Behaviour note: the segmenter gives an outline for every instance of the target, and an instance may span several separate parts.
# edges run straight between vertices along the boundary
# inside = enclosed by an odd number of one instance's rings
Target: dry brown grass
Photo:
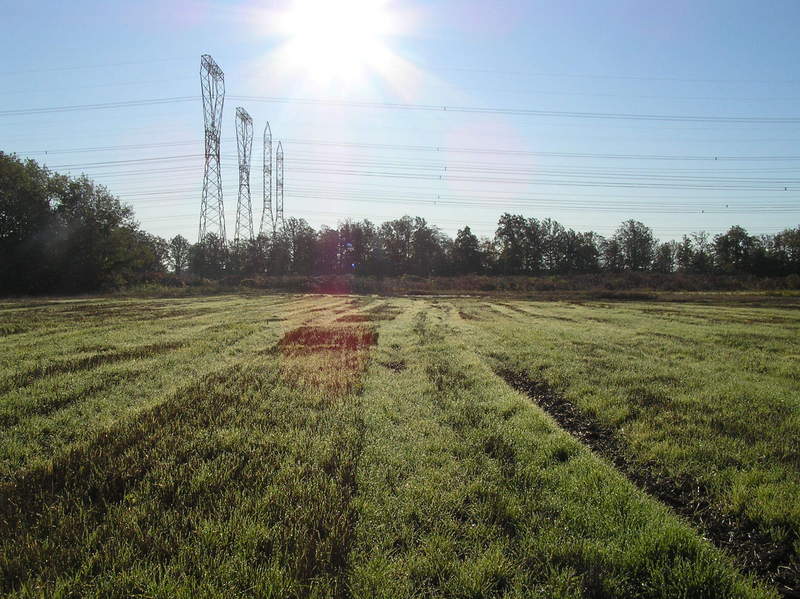
[[[298,385],[311,390],[317,390],[328,399],[341,397],[355,391],[369,358],[369,348],[377,343],[377,333],[373,328],[365,326],[301,326],[286,333],[277,346],[282,354],[281,371],[282,377],[287,384]]]

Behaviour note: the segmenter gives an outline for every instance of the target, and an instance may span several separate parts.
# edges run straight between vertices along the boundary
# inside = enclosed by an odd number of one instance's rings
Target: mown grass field
[[[400,298],[251,294],[198,298],[33,300],[0,302],[0,594],[22,597],[654,597],[800,597],[800,301],[693,302],[545,302],[492,298]]]

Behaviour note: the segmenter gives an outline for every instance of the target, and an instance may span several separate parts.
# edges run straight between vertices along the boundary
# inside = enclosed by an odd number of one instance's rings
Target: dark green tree
[[[714,265],[721,272],[731,274],[737,274],[750,272],[755,250],[758,245],[758,239],[749,235],[742,226],[733,226],[726,233],[715,236],[713,241]]]
[[[291,217],[286,220],[282,230],[285,240],[288,244],[289,254],[291,258],[291,273],[298,275],[312,275],[315,263],[317,236],[315,232],[304,219]]]
[[[775,235],[772,242],[772,248],[775,256],[781,266],[782,274],[796,274],[800,275],[800,226],[796,226],[798,227],[786,229]]]
[[[639,221],[629,220],[622,223],[616,231],[613,237],[619,247],[623,270],[642,271],[647,270],[651,267],[655,253],[656,241],[651,229]]]
[[[410,264],[412,253],[412,239],[414,231],[414,219],[408,216],[403,216],[402,218],[385,222],[381,225],[379,234],[382,248],[389,271],[387,274],[397,275],[410,272]]]
[[[456,274],[476,274],[481,272],[483,267],[483,262],[480,241],[471,231],[470,227],[466,226],[457,233],[453,246],[453,269]]]
[[[619,272],[623,270],[625,266],[624,256],[620,240],[615,236],[610,238],[601,240],[602,260],[602,266],[605,271],[615,272]]]
[[[713,268],[713,261],[712,248],[709,239],[708,233],[704,231],[700,231],[691,234],[692,246],[693,248],[690,272],[697,274],[707,274],[712,272]]]
[[[323,225],[318,234],[316,243],[315,272],[321,274],[340,274],[342,270],[342,248],[340,244],[339,231]]]
[[[220,237],[213,233],[209,233],[201,240],[192,246],[189,255],[189,266],[192,273],[199,276],[211,279],[220,279],[226,274],[229,260],[229,251],[228,246],[224,243]]]
[[[269,238],[264,234],[260,234],[254,239],[248,240],[245,245],[242,270],[244,275],[250,277],[263,275],[267,274],[269,250]]]
[[[495,235],[495,243],[498,253],[497,268],[500,273],[508,275],[516,275],[525,273],[526,251],[527,244],[526,240],[527,222],[523,216],[506,213],[500,217]]]
[[[187,239],[180,235],[177,235],[168,242],[168,262],[169,266],[176,275],[184,273],[188,267],[191,245]]]
[[[0,152],[0,257],[0,285],[3,291],[15,293],[45,291],[54,287],[56,272],[49,260],[47,249],[48,233],[53,223],[52,203],[53,195],[48,172],[32,160],[22,161],[15,156]]]
[[[429,226],[424,218],[416,217],[413,222],[411,241],[411,255],[409,261],[409,269],[411,273],[420,276],[429,276],[435,274],[444,274],[447,253],[444,236],[437,227]]]
[[[655,272],[664,273],[670,273],[675,271],[676,257],[679,244],[673,241],[658,244],[656,249],[652,267]]]
[[[378,233],[374,225],[368,220],[357,222],[347,220],[339,224],[339,240],[340,246],[339,251],[342,262],[342,272],[352,273],[379,274],[373,270],[377,264],[375,254],[379,247]]]
[[[564,228],[561,224],[550,218],[542,220],[539,226],[541,232],[540,237],[542,241],[541,253],[542,257],[542,265],[545,271],[552,273],[562,273],[568,271],[571,257],[568,246],[568,237]]]
[[[269,238],[268,245],[267,274],[275,276],[289,275],[292,271],[291,241],[287,232],[283,229],[279,229]]]
[[[567,233],[568,238],[572,239],[570,252],[572,257],[570,271],[578,273],[591,273],[599,271],[600,267],[600,256],[602,237],[593,232],[577,233],[570,229]]]

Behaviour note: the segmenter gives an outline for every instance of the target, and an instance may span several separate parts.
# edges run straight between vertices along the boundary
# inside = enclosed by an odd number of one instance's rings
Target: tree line
[[[252,241],[224,244],[213,234],[194,246],[178,235],[169,242],[169,264],[174,273],[186,272],[210,278],[225,276],[359,274],[374,276],[395,276],[407,274],[422,276],[446,276],[472,274],[495,275],[535,275],[641,271],[672,273],[783,276],[800,273],[800,227],[787,229],[775,235],[752,236],[741,226],[731,227],[726,233],[712,236],[702,232],[685,235],[678,241],[659,242],[649,227],[635,220],[626,220],[607,238],[592,232],[578,232],[564,227],[555,220],[531,218],[507,213],[501,216],[494,237],[479,239],[467,225],[452,239],[422,218],[405,216],[376,226],[369,221],[345,221],[336,228],[323,227],[317,232],[302,219],[288,218],[284,227],[271,236],[263,235]]]
[[[769,276],[800,275],[800,226],[772,235],[754,236],[738,225],[715,237],[702,232],[685,235],[679,240],[660,242],[646,224],[628,219],[609,237],[568,229],[556,221],[503,213],[492,238],[478,238],[467,225],[452,239],[423,218],[406,216],[377,225],[367,221],[346,220],[334,228],[323,226],[316,231],[304,219],[288,218],[276,232],[251,240],[226,242],[212,234],[193,244],[179,234],[169,240],[143,232],[134,219],[132,210],[107,190],[83,176],[77,178],[51,173],[34,162],[0,152],[0,280],[5,293],[75,292],[122,286],[150,279],[154,274],[170,272],[177,276],[218,280],[230,277],[349,274],[373,276],[535,275],[638,271]]]

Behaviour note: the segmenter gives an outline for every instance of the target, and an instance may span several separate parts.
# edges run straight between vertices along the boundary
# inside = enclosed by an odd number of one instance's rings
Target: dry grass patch
[[[287,332],[277,345],[283,357],[281,369],[283,378],[287,383],[300,385],[305,388],[319,391],[328,397],[340,397],[355,391],[369,358],[369,348],[377,343],[377,333],[373,328],[365,326],[302,326]]]
[[[362,349],[377,344],[377,332],[370,327],[324,326],[301,326],[286,333],[279,343],[279,347],[284,355],[291,355],[304,354],[325,351],[353,351]]]

